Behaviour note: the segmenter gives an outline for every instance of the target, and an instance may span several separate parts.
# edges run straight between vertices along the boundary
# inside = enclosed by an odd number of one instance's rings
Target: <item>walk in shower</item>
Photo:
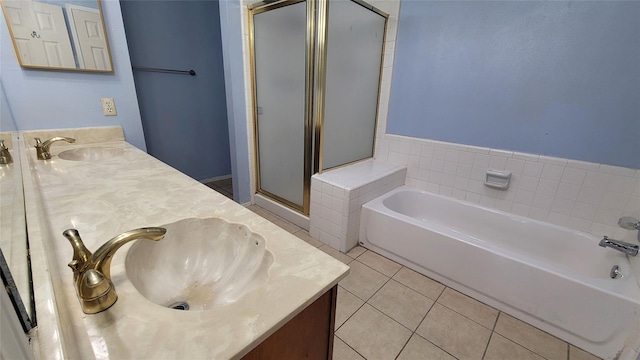
[[[249,35],[250,39],[256,160],[257,192],[306,215],[309,211],[311,175],[315,173],[371,157],[373,153],[386,26],[388,15],[359,0],[289,0],[278,2],[262,2],[249,6]]]

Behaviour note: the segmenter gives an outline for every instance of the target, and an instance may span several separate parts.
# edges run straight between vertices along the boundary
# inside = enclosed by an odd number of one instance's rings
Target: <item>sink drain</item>
[[[189,304],[186,302],[177,302],[173,304],[168,306],[169,308],[179,310],[185,310],[183,311],[189,310]]]

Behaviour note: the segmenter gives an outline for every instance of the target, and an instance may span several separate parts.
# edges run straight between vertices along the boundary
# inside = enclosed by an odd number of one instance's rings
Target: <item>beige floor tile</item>
[[[495,332],[538,354],[547,359],[552,360],[566,360],[567,356],[568,347],[567,343],[530,325],[523,322],[504,313],[501,312],[495,327]]]
[[[292,233],[292,234],[297,232],[301,230],[301,228],[280,218],[276,218],[278,219],[270,220],[271,221],[275,224],[288,232]]]
[[[393,277],[393,279],[426,296],[436,301],[443,291],[445,286],[425,276],[403,266]]]
[[[492,330],[498,316],[499,311],[474,299],[456,291],[450,288],[446,288],[439,298],[437,302],[447,307]]]
[[[367,251],[367,249],[360,246],[356,246],[349,251],[348,250],[347,255],[355,259],[356,258],[361,255],[365,252]]]
[[[347,344],[368,360],[390,360],[395,359],[404,346],[411,335],[410,331],[382,313],[376,310],[368,304],[364,304],[335,334],[339,337]]]
[[[268,220],[272,222],[279,219],[277,216],[261,208],[255,211],[256,213],[257,214]]]
[[[355,260],[350,263],[350,272],[348,276],[339,282],[340,287],[341,286],[364,301],[366,301],[387,282],[389,278],[378,272],[362,264]],[[323,250],[324,246],[319,249]]]
[[[413,334],[409,341],[396,360],[456,360],[455,358],[430,342],[415,334]]]
[[[415,330],[429,310],[434,302],[430,299],[405,286],[394,280],[389,280],[368,302],[368,303],[400,323],[415,332]]]
[[[437,303],[435,303],[416,332],[421,336],[459,359],[481,359],[483,355],[491,335],[491,331],[471,320]]]
[[[325,245],[319,240],[314,238],[309,235],[308,231],[301,229],[301,230],[295,233],[294,234],[294,235],[315,247],[319,247]]]
[[[339,286],[338,289],[336,311],[335,325],[335,329],[337,329],[365,303],[363,301],[343,288]]]
[[[342,340],[336,336],[334,336],[333,355],[332,360],[366,360],[360,355],[346,344]]]
[[[358,256],[358,261],[368,266],[385,275],[391,277],[402,268],[402,265],[398,264],[393,261],[371,251],[365,251],[362,255]]]
[[[569,360],[599,360],[600,358],[585,351],[572,345],[569,345]]]
[[[250,205],[246,207],[248,209],[252,211],[252,212],[256,212],[262,209],[258,206],[254,204],[255,205]]]
[[[521,346],[505,338],[498,334],[494,333],[491,338],[485,355],[484,360],[503,360],[507,359],[530,360],[544,360],[544,358]]]
[[[353,260],[352,258],[339,251],[334,249],[328,245],[324,244],[318,248],[320,250],[330,255],[336,259],[346,264],[350,264]]]

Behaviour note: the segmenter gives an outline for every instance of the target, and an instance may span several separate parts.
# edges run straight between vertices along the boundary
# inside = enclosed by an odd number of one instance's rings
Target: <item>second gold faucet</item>
[[[75,139],[67,137],[55,137],[50,139],[43,142],[38,137],[34,137],[36,143],[35,146],[37,153],[37,158],[40,160],[46,160],[51,159],[50,148],[53,143],[59,141],[64,141],[70,143],[75,143]]]

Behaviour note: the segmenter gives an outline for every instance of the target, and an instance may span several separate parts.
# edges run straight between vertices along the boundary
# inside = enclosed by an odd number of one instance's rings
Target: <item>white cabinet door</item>
[[[99,10],[75,5],[67,4],[66,8],[71,30],[74,40],[76,51],[80,68],[86,69],[107,70],[111,70],[108,48],[100,16]]]
[[[67,29],[61,7],[29,0],[21,0],[19,1],[5,1],[5,7],[17,47],[20,59],[23,65],[58,67],[65,68],[75,68],[76,66]]]

